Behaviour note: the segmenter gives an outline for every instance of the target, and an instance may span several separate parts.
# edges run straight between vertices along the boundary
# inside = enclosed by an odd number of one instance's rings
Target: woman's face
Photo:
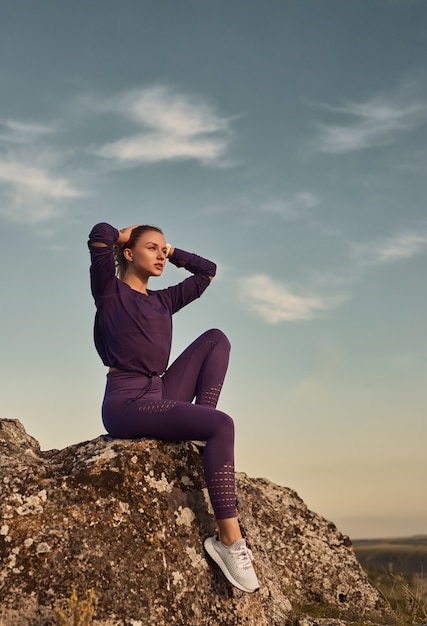
[[[164,235],[156,231],[146,231],[138,238],[133,248],[125,248],[124,255],[128,263],[128,269],[131,269],[135,273],[142,277],[147,278],[151,276],[161,276],[167,259],[166,255],[167,251],[166,242]]]

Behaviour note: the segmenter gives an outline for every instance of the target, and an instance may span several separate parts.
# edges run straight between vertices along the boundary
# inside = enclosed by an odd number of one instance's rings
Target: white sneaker
[[[217,536],[207,538],[204,543],[205,550],[220,568],[227,579],[235,586],[241,590],[247,592],[255,592],[259,587],[259,583],[252,565],[253,557],[251,550],[248,548],[244,539],[240,539],[229,546],[225,546],[220,540],[219,536]]]

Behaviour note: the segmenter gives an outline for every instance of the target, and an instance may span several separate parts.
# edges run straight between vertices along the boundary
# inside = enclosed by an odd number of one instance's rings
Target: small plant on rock
[[[95,610],[95,594],[93,589],[87,590],[86,599],[79,599],[76,589],[73,589],[72,593],[68,601],[68,609],[64,612],[56,603],[55,610],[58,620],[58,626],[91,626],[93,617]]]

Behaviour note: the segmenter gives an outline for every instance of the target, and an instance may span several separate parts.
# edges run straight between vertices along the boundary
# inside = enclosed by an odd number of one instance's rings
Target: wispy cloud
[[[286,197],[262,203],[259,208],[262,213],[268,213],[276,215],[285,220],[293,221],[306,218],[305,217],[310,213],[311,209],[315,208],[320,202],[317,196],[311,192],[306,191],[304,192],[297,192]]]
[[[82,195],[67,179],[59,176],[45,168],[31,165],[16,161],[0,159],[0,182],[6,187],[4,195],[8,199],[2,205],[1,213],[11,221],[25,221],[35,223],[51,219],[59,214],[62,201],[78,197]]]
[[[320,317],[324,312],[335,308],[348,299],[347,296],[341,295],[330,296],[312,295],[299,295],[286,285],[274,280],[263,274],[258,274],[240,279],[240,296],[251,309],[269,324],[274,324],[284,321],[302,321]]]
[[[53,126],[48,126],[36,123],[31,123],[23,122],[11,119],[0,119],[0,138],[2,141],[14,144],[20,144],[34,141],[40,137],[53,133],[55,129]]]
[[[321,103],[314,103],[314,105],[325,110],[329,113],[341,116],[348,119],[345,123],[316,123],[318,134],[313,143],[314,150],[332,154],[341,154],[390,144],[394,142],[398,133],[412,129],[420,120],[426,116],[427,108],[425,104],[420,102],[408,102],[401,98],[394,98],[377,97],[363,102],[347,102],[342,106],[337,106]]]
[[[227,151],[230,137],[228,120],[217,115],[209,104],[194,96],[180,93],[167,86],[157,86],[126,93],[103,103],[100,108],[105,112],[116,113],[135,124],[135,130],[133,134],[105,144],[93,151],[100,156],[115,160],[119,163],[130,165],[180,159],[194,159],[206,164],[217,164]]]
[[[359,265],[363,266],[389,263],[410,258],[424,252],[427,248],[427,232],[404,232],[391,237],[378,240],[366,243],[353,244],[353,255]]]
[[[1,197],[0,214],[10,221],[35,223],[49,220],[62,214],[63,202],[83,195],[68,178],[58,173],[62,164],[62,157],[51,145],[56,129],[53,125],[47,126],[39,123],[9,119],[0,119],[0,193]]]
[[[0,161],[0,180],[9,184],[15,188],[27,193],[43,197],[55,199],[61,199],[75,197],[81,195],[77,190],[73,188],[67,180],[63,178],[55,177],[50,173],[44,169],[20,163]]]
[[[95,176],[108,165],[107,169],[134,166],[140,164],[183,159],[216,166],[228,166],[226,155],[231,138],[230,121],[218,115],[210,104],[194,95],[182,93],[170,87],[157,86],[144,89],[128,91],[110,98],[82,98],[65,114],[72,115],[71,124],[84,121],[101,125],[107,118],[108,125],[104,136],[112,139],[91,150],[81,144],[81,135],[77,134],[77,139],[70,135],[70,124],[44,124],[37,121],[0,118],[0,214],[10,220],[34,222],[46,221],[63,214],[67,202],[84,195],[77,181],[76,173],[80,168],[80,180]],[[90,167],[83,172],[75,157],[76,149],[82,157],[91,160]],[[67,163],[74,163],[73,170],[66,169]],[[66,137],[67,148],[60,142]],[[93,159],[94,154],[104,160]]]

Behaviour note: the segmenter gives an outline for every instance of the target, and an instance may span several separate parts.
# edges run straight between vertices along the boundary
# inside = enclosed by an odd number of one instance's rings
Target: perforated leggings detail
[[[146,401],[143,403],[139,403],[138,411],[145,413],[164,413],[169,411],[173,408],[177,406],[178,403],[176,401],[164,400],[159,401]]]
[[[210,480],[208,487],[211,499],[213,499],[216,503],[216,507],[219,512],[229,514],[229,511],[234,509],[236,504],[235,487],[235,479],[234,464],[229,463],[223,466],[221,469],[214,472],[213,476]]]
[[[201,390],[197,396],[196,403],[201,404],[207,406],[212,406],[214,409],[217,406],[222,387],[222,383],[215,386],[205,390]]]

